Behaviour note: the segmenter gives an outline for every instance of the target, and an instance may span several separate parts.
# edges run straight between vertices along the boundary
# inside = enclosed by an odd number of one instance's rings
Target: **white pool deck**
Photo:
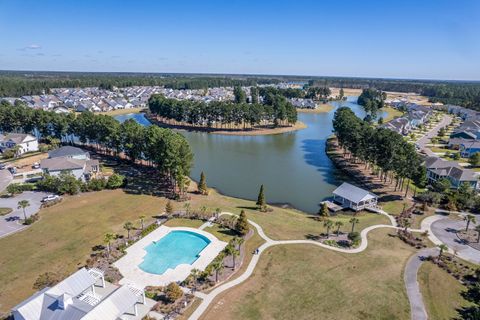
[[[172,282],[184,281],[190,274],[192,269],[198,269],[203,271],[208,265],[225,247],[227,243],[219,240],[210,233],[195,228],[181,227],[175,227],[171,228],[166,226],[161,226],[131,246],[126,249],[127,254],[113,264],[118,268],[124,277],[119,284],[132,284],[138,287],[155,286],[165,286]],[[181,264],[173,269],[169,268],[161,275],[149,273],[142,270],[138,266],[143,262],[146,252],[145,248],[153,242],[159,240],[172,231],[190,231],[204,236],[211,241],[199,254],[199,258],[192,264]]]

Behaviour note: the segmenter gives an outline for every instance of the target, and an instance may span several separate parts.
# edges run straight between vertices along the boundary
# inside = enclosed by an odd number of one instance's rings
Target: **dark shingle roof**
[[[68,157],[69,157],[88,154],[88,152],[82,150],[82,149],[75,147],[69,146],[65,146],[58,149],[49,152],[49,158]]]

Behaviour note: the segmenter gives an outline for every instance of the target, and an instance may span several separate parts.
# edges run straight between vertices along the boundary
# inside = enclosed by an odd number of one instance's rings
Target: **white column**
[[[146,300],[144,291],[142,291],[142,304],[146,305],[144,304],[146,304]]]
[[[102,284],[102,288],[105,288],[105,279],[103,275],[101,276]]]
[[[95,294],[95,285],[93,284],[91,288],[92,288],[92,293]]]
[[[137,304],[135,302],[134,307],[134,315],[137,316],[138,314],[137,308]]]

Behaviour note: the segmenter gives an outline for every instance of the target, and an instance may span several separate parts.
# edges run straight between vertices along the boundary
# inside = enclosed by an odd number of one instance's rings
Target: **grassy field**
[[[198,208],[204,205],[212,211],[217,207],[238,214],[243,209],[246,211],[248,218],[260,224],[268,236],[275,240],[296,239],[304,239],[311,234],[317,235],[325,230],[322,222],[316,221],[317,215],[308,215],[302,212],[295,210],[276,207],[271,207],[273,211],[265,213],[255,210],[254,202],[246,200],[228,197],[218,194],[215,190],[211,190],[209,197],[192,195],[192,201],[193,207]],[[389,224],[389,220],[385,216],[372,213],[361,213],[357,215],[360,221],[355,228],[358,231],[368,226],[376,224]],[[335,217],[330,217],[332,221],[340,220],[345,223],[341,230],[347,232],[351,229],[349,221],[352,215],[339,215]]]
[[[133,221],[138,228],[140,225],[138,217],[143,214],[147,216],[147,222],[153,221],[152,215],[158,213],[160,208],[164,206],[164,199],[148,196],[126,194],[119,190],[84,194],[80,196],[66,197],[61,204],[41,210],[41,219],[26,230],[4,238],[0,239],[0,279],[0,311],[4,312],[30,295],[34,292],[32,286],[38,275],[48,271],[57,272],[61,274],[68,275],[84,264],[90,253],[93,246],[102,244],[104,234],[108,232],[125,233],[122,227],[126,221]]]
[[[12,208],[0,207],[0,216],[3,216],[8,214],[12,212],[13,210]]]
[[[176,219],[172,219],[166,222],[164,225],[170,227],[186,227],[197,228],[201,226],[204,222],[200,220],[187,219],[179,218],[174,218]]]
[[[294,245],[273,247],[264,253],[252,277],[245,282],[221,295],[216,299],[202,319],[348,319],[410,319],[409,306],[403,283],[403,266],[414,250],[397,239],[388,236],[389,230],[374,230],[369,236],[369,248],[363,253],[350,255],[337,253],[321,248],[305,245]]]
[[[394,108],[390,107],[384,107],[382,110],[385,112],[387,112],[387,116],[385,117],[384,122],[387,122],[397,117],[399,117],[403,115],[403,112],[400,111]]]
[[[463,306],[467,306],[469,302],[463,299],[460,293],[465,290],[465,287],[445,271],[428,262],[421,265],[418,275],[418,279],[423,299],[426,305],[428,315],[430,319],[445,320],[454,318],[458,316],[456,309]]]

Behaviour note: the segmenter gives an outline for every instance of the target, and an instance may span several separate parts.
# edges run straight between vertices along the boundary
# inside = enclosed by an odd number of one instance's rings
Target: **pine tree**
[[[326,203],[322,203],[322,205],[320,209],[318,214],[323,218],[326,218],[330,216],[329,210],[327,205]]]
[[[167,215],[171,215],[173,212],[173,207],[171,203],[171,201],[168,201],[165,207],[165,211]]]
[[[244,236],[249,232],[249,226],[246,215],[244,210],[242,210],[239,217],[236,222],[235,227],[235,229],[239,235]]]
[[[260,189],[257,200],[256,205],[262,209],[264,209],[266,205],[266,201],[264,192],[264,188],[263,183],[260,188]]]
[[[198,192],[203,195],[207,195],[208,193],[208,188],[206,182],[206,178],[204,173],[202,170],[200,177],[200,181],[198,187]]]

